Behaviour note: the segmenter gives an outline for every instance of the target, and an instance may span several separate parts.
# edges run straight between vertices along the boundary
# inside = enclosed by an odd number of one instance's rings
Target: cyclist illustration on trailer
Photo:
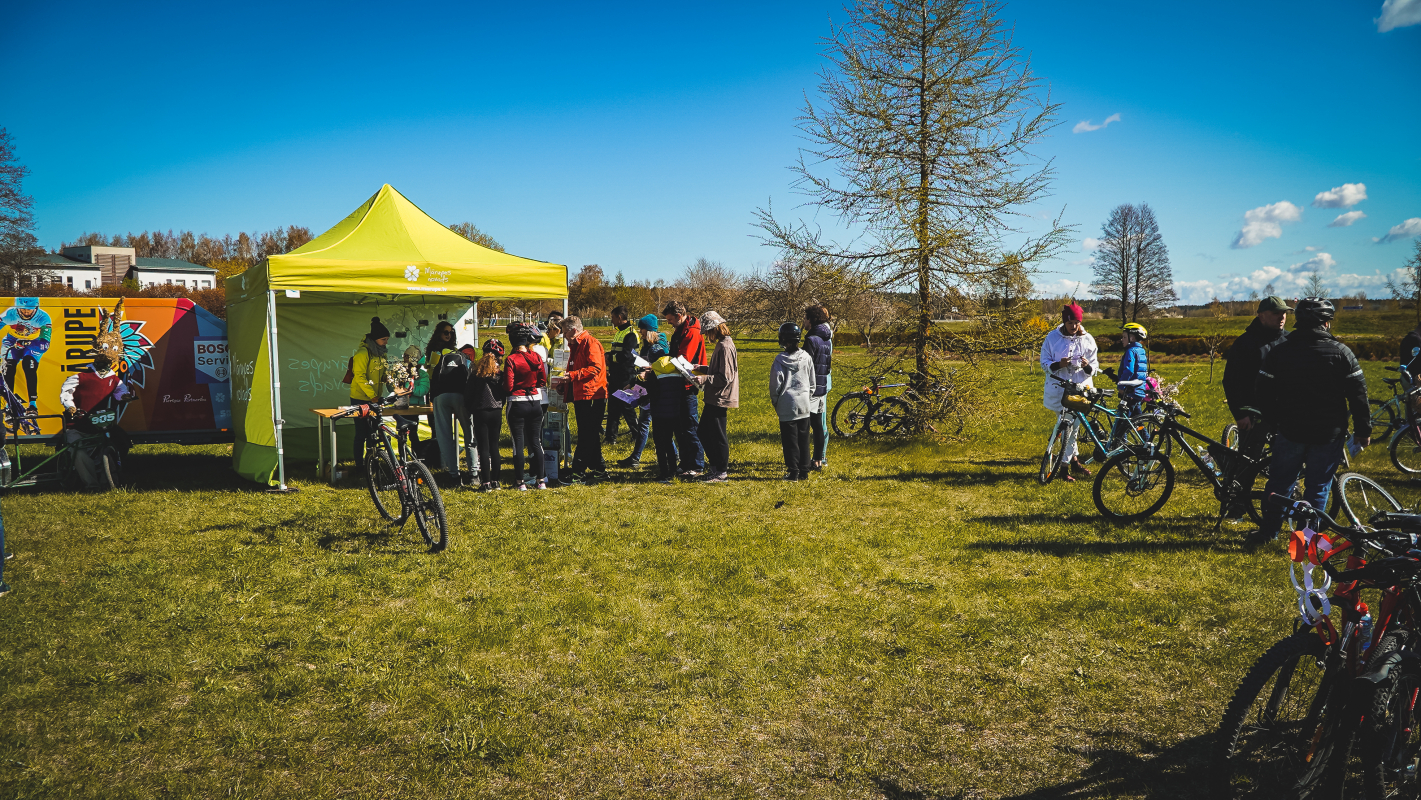
[[[1076,453],[1078,430],[1077,417],[1062,405],[1064,386],[1051,379],[1052,375],[1092,388],[1091,379],[1099,370],[1097,346],[1092,336],[1085,330],[1082,322],[1084,311],[1078,304],[1073,303],[1062,308],[1062,324],[1048,334],[1041,348],[1040,362],[1046,374],[1043,398],[1044,407],[1063,416],[1070,427],[1062,447],[1059,478],[1072,483],[1071,468],[1088,477],[1091,473],[1080,462]]]
[[[51,344],[52,324],[49,314],[40,308],[38,297],[15,298],[15,305],[0,314],[0,327],[3,331],[3,336],[0,340],[0,352],[3,356],[5,370],[4,379],[12,392],[18,393],[15,381],[16,365],[22,366],[24,374],[30,411],[35,412],[38,394],[38,363]]]

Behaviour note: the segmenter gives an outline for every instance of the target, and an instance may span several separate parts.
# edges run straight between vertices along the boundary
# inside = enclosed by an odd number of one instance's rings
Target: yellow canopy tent
[[[311,242],[287,254],[274,256],[226,281],[229,338],[233,365],[234,469],[246,477],[285,488],[284,428],[315,428],[315,417],[307,409],[349,404],[349,388],[341,381],[348,357],[368,329],[370,316],[380,316],[395,335],[389,347],[392,354],[402,351],[434,317],[455,320],[479,300],[566,299],[567,267],[491,250],[470,241],[436,221],[387,184],[350,215]],[[309,447],[297,446],[293,452],[315,451],[314,437]]]

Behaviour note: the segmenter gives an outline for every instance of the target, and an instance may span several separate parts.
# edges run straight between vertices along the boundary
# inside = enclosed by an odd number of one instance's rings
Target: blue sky
[[[777,213],[794,211],[789,172],[799,141],[792,126],[805,92],[816,89],[821,43],[839,3],[653,4],[522,6],[432,3],[403,8],[384,5],[30,3],[9,9],[0,34],[0,118],[29,168],[41,242],[50,248],[85,231],[199,230],[218,235],[296,223],[324,231],[388,181],[443,223],[473,221],[517,254],[579,266],[593,262],[629,278],[672,278],[701,256],[746,271],[775,257],[754,238],[753,211],[773,199]],[[1089,284],[1089,246],[1110,208],[1122,202],[1149,202],[1157,211],[1185,300],[1247,294],[1267,283],[1290,294],[1317,268],[1335,291],[1380,292],[1381,279],[1406,260],[1421,218],[1421,0],[1372,0],[1178,4],[1022,2],[1004,8],[1022,47],[1062,108],[1060,126],[1036,150],[1058,169],[1052,198],[1029,213],[1064,216],[1078,227],[1077,247],[1050,264],[1037,282],[1045,292]],[[1327,227],[1350,212],[1351,226]]]

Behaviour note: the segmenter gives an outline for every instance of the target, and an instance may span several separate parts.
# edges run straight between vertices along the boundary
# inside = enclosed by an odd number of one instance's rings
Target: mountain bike
[[[0,379],[0,402],[4,403],[3,415],[0,419],[0,488],[9,489],[53,483],[68,489],[96,488],[102,490],[116,490],[124,484],[123,461],[131,446],[131,440],[119,425],[123,410],[132,397],[128,395],[119,400],[110,395],[88,412],[72,415],[37,415],[17,398],[6,384]],[[55,449],[53,454],[43,458],[27,457],[20,448],[20,436],[40,436],[39,419],[64,418],[64,430],[46,443]]]
[[[377,511],[384,520],[401,527],[412,515],[431,554],[443,551],[448,543],[447,517],[441,494],[428,468],[421,462],[413,457],[406,430],[387,421],[381,414],[385,407],[393,404],[397,397],[391,396],[360,405],[340,407],[344,413],[336,415],[332,419],[363,413],[374,418],[374,424],[368,439],[365,465],[368,488]]]
[[[832,412],[830,422],[835,433],[844,438],[850,438],[863,432],[873,435],[888,435],[903,432],[906,424],[916,415],[920,419],[948,419],[954,436],[965,428],[965,417],[953,406],[955,395],[951,379],[931,382],[920,391],[908,383],[884,384],[887,374],[870,377],[870,383],[858,391],[846,393],[837,402]],[[883,390],[904,389],[898,395],[882,395]],[[929,423],[928,429],[936,434],[939,430]],[[900,369],[895,374],[908,374]]]
[[[1373,424],[1376,425],[1378,415],[1385,409],[1389,414],[1388,423],[1396,423],[1388,445],[1388,452],[1393,465],[1401,472],[1408,475],[1421,475],[1421,388],[1413,385],[1405,368],[1386,367],[1390,369],[1398,369],[1403,375],[1395,379],[1382,379],[1392,388],[1394,393],[1373,416]],[[1394,407],[1399,407],[1400,419],[1392,416]]]
[[[1298,593],[1299,615],[1292,634],[1269,648],[1244,675],[1222,718],[1210,775],[1211,796],[1218,798],[1340,797],[1348,781],[1348,764],[1360,721],[1353,681],[1373,664],[1389,660],[1415,628],[1415,615],[1403,601],[1408,573],[1417,574],[1421,565],[1409,552],[1418,538],[1407,530],[1380,530],[1370,526],[1398,520],[1387,510],[1372,515],[1367,522],[1346,526],[1307,503],[1274,497],[1289,504],[1289,515],[1300,529],[1291,542],[1290,579]],[[1301,584],[1291,566],[1299,559],[1305,564]],[[1330,562],[1345,553],[1345,569],[1339,572]],[[1374,598],[1378,616],[1361,596],[1364,589]],[[1334,539],[1314,534],[1313,528],[1334,532]],[[1313,583],[1313,568],[1323,571],[1323,582]]]
[[[1143,428],[1132,419],[1102,405],[1100,401],[1115,394],[1115,390],[1091,388],[1053,375],[1049,377],[1063,387],[1062,409],[1050,435],[1038,473],[1039,482],[1046,485],[1067,466],[1061,457],[1074,421],[1077,432],[1077,446],[1083,464],[1097,460],[1104,461],[1127,445],[1145,446],[1153,434],[1151,426]]]

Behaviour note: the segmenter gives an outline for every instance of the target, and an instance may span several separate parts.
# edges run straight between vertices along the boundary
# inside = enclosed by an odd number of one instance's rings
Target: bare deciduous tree
[[[1418,326],[1421,326],[1421,238],[1414,241],[1413,255],[1403,264],[1398,278],[1388,277],[1384,286],[1396,302],[1409,301],[1415,310]]]
[[[1021,207],[1046,197],[1052,168],[1028,152],[1054,124],[1055,109],[998,15],[1003,5],[995,0],[863,0],[847,9],[847,21],[826,40],[828,64],[821,74],[822,105],[807,104],[798,126],[809,141],[794,169],[809,205],[831,212],[856,237],[843,245],[826,240],[822,230],[777,219],[768,207],[757,214],[767,242],[781,249],[785,265],[819,262],[853,264],[856,272],[871,276],[875,289],[913,291],[914,321],[903,336],[911,342],[914,387],[923,390],[947,369],[941,362],[950,352],[974,349],[971,338],[934,333],[931,316],[949,290],[971,288],[1001,270],[1009,251],[1024,271],[1063,248],[1070,230],[1055,221],[1040,235],[1027,234],[1015,221],[1026,214]],[[815,172],[826,166],[834,175]]]
[[[1327,297],[1326,290],[1322,276],[1319,272],[1312,272],[1304,288],[1305,296],[1312,297]]]
[[[1090,290],[1099,298],[1118,304],[1121,322],[1149,319],[1160,309],[1177,300],[1168,253],[1155,215],[1147,203],[1137,205],[1123,204],[1112,210],[1102,229],[1102,239],[1092,267],[1095,277]]]
[[[452,230],[470,241],[487,248],[501,252],[505,252],[505,248],[491,236],[481,231],[477,226],[470,222],[464,222],[447,226]]]
[[[0,279],[8,286],[18,286],[24,277],[44,273],[43,268],[34,266],[43,253],[34,234],[33,199],[23,193],[23,180],[30,171],[18,161],[11,138],[6,129],[0,127]]]
[[[690,312],[698,315],[708,310],[715,310],[728,318],[736,317],[743,283],[740,276],[719,262],[701,258],[686,267],[674,286],[681,300],[685,302]]]

